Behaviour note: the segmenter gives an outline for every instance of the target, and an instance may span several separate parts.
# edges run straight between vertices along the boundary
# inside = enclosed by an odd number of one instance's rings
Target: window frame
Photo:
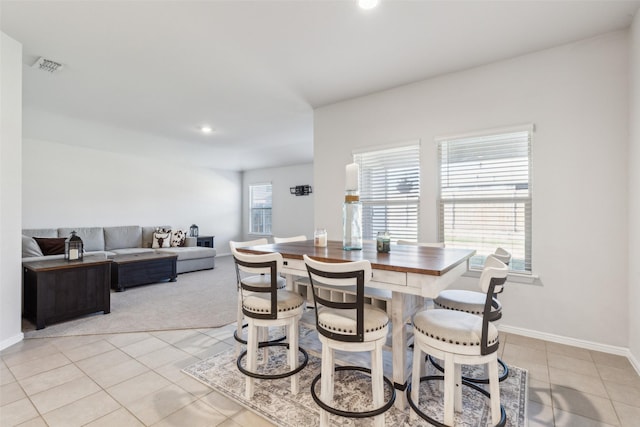
[[[480,206],[501,205],[509,204],[514,206],[521,204],[523,225],[522,238],[523,243],[518,248],[521,255],[514,255],[514,261],[509,266],[510,274],[533,277],[532,241],[533,231],[533,222],[532,161],[533,137],[535,128],[533,124],[522,125],[481,131],[455,135],[439,136],[434,139],[437,144],[438,184],[438,196],[437,200],[438,218],[438,240],[447,243],[445,229],[445,205],[454,203],[455,197],[449,198],[443,197],[443,158],[442,147],[444,143],[456,143],[464,144],[463,140],[471,140],[467,146],[471,148],[471,144],[482,142],[481,140],[489,138],[493,143],[490,148],[497,146],[499,138],[510,134],[525,133],[527,138],[526,155],[527,192],[526,196],[520,195],[509,198],[504,196],[497,198],[493,195],[468,197],[457,203]],[[511,250],[506,243],[509,239],[503,237],[501,242],[500,231],[507,231],[505,226],[494,234],[485,233],[481,234],[481,240],[497,241],[496,247],[502,246],[507,250]],[[485,257],[492,252],[485,250],[472,258],[469,263],[470,271],[480,271]],[[506,185],[514,185],[514,194],[518,188],[518,183],[514,180]],[[490,240],[485,238],[485,236],[491,236]],[[511,158],[518,158],[517,154]]]
[[[273,186],[271,182],[261,183],[249,184],[249,230],[248,234],[252,235],[267,236],[272,236],[273,216]],[[271,203],[269,207],[254,207],[255,200],[254,199],[254,191],[259,188],[264,188],[269,187],[269,198]],[[254,230],[254,210],[261,210],[263,219],[262,230],[258,231]],[[269,221],[268,230],[265,230],[267,217]],[[269,212],[268,216],[264,216],[267,209]]]
[[[364,148],[352,151],[353,162],[359,164],[359,179],[360,185],[359,192],[363,215],[363,240],[375,240],[378,231],[389,231],[392,243],[398,240],[417,240],[419,235],[420,221],[421,179],[422,172],[421,163],[421,156],[422,150],[421,141],[416,139],[407,141]],[[405,151],[412,156],[411,150],[415,150],[416,159],[412,159],[413,164],[409,167],[414,169],[414,173],[409,173],[405,178],[415,182],[415,188],[410,187],[409,192],[410,196],[405,196],[405,200],[399,199],[397,195],[390,197],[381,197],[381,194],[364,192],[368,186],[366,181],[369,180],[369,186],[380,191],[380,187],[373,184],[367,171],[367,162],[376,161],[375,157],[379,156],[381,160],[386,157],[378,153],[398,151],[398,156],[407,156],[401,152]],[[402,207],[415,210],[415,223],[412,218],[411,228],[416,232],[408,233],[402,233],[394,232],[398,226],[393,227],[389,223],[394,221],[393,210]],[[380,220],[373,211],[376,208],[384,210],[383,219],[385,229],[375,226]],[[386,184],[389,179],[389,165],[383,165],[384,170],[385,194],[391,194],[387,191],[390,187]],[[395,177],[390,185],[399,187],[401,178]],[[364,156],[371,156],[367,161],[363,161]],[[367,212],[371,212],[370,218],[367,218]]]

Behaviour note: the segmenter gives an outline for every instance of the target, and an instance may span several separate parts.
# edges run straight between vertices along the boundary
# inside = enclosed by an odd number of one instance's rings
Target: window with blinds
[[[399,239],[417,240],[418,234],[419,203],[420,191],[420,146],[418,141],[412,144],[381,149],[354,153],[354,162],[360,165],[360,199],[362,204],[363,234],[363,239],[375,239],[379,231],[389,231],[393,242]]]
[[[249,223],[250,234],[269,235],[271,234],[272,219],[272,184],[260,184],[258,185],[250,185],[249,189],[250,199],[250,225]]]
[[[531,160],[531,137],[533,126],[483,135],[438,139],[438,150],[440,175],[439,224],[440,238],[448,248],[471,248],[477,251],[471,262],[471,268],[482,268],[486,256],[494,252],[497,247],[502,247],[512,253],[511,270],[524,273],[531,273],[531,219],[532,205],[530,180]]]

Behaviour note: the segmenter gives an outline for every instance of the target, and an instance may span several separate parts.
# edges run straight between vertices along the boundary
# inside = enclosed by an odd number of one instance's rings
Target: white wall
[[[0,32],[0,233],[0,350],[22,340],[21,323],[21,239],[20,235],[21,221],[21,150],[22,128],[22,48],[21,44]]]
[[[272,236],[285,237],[303,234],[309,239],[313,238],[314,228],[314,211],[315,189],[313,177],[313,163],[275,168],[270,168],[245,171],[243,175],[243,208],[242,212],[243,224],[243,239],[254,239],[262,236],[249,235],[249,186],[254,184],[267,183],[272,183]],[[290,194],[290,188],[297,185],[311,185],[313,193],[307,196],[297,196]]]
[[[640,215],[640,10],[635,15],[630,34],[630,113],[629,188],[629,309],[630,316],[629,347],[636,363],[636,368],[640,371],[640,262]]]
[[[25,138],[23,145],[23,228],[63,227],[68,226],[159,225],[164,224],[188,229],[192,223],[198,224],[200,235],[216,235],[216,248],[226,248],[230,239],[240,232],[241,180],[240,173],[197,168],[157,161],[152,158],[139,157],[46,141]]]
[[[437,235],[436,198],[437,194],[436,147],[433,141],[435,136],[530,123],[534,123],[532,188],[533,194],[533,269],[541,280],[534,285],[512,283],[501,298],[504,306],[503,326],[619,347],[628,347],[627,216],[628,77],[628,32],[613,32],[599,37],[424,81],[317,109],[314,116],[315,224],[327,227],[330,239],[340,239],[341,204],[344,185],[344,165],[350,162],[352,150],[363,147],[416,139],[422,140],[422,195],[420,218],[420,240],[433,240]]]

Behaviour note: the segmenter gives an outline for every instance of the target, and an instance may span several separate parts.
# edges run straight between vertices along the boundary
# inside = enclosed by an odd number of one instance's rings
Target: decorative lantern
[[[193,237],[198,237],[199,233],[199,228],[196,224],[192,224],[190,228],[190,236]]]
[[[83,260],[83,242],[81,238],[73,230],[69,238],[65,240],[65,259],[70,261],[75,260]]]

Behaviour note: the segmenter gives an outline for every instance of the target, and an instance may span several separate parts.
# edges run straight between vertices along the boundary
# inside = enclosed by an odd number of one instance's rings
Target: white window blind
[[[502,247],[512,253],[511,270],[531,274],[531,213],[532,205],[530,180],[531,158],[531,126],[523,130],[513,130],[478,136],[469,136],[439,140],[440,191],[439,210],[439,226],[440,238],[448,248],[476,248],[477,254],[471,261],[471,268],[481,268],[487,255],[493,253],[497,247]]]
[[[271,235],[272,215],[272,184],[260,184],[258,185],[252,185],[249,187],[250,197],[250,233],[253,234]]]
[[[388,231],[393,241],[400,239],[417,240],[418,230],[420,186],[420,150],[419,141],[410,145],[401,146],[363,152],[354,153],[354,162],[358,163],[360,168],[360,196],[363,212],[363,239],[375,239],[379,231]]]

